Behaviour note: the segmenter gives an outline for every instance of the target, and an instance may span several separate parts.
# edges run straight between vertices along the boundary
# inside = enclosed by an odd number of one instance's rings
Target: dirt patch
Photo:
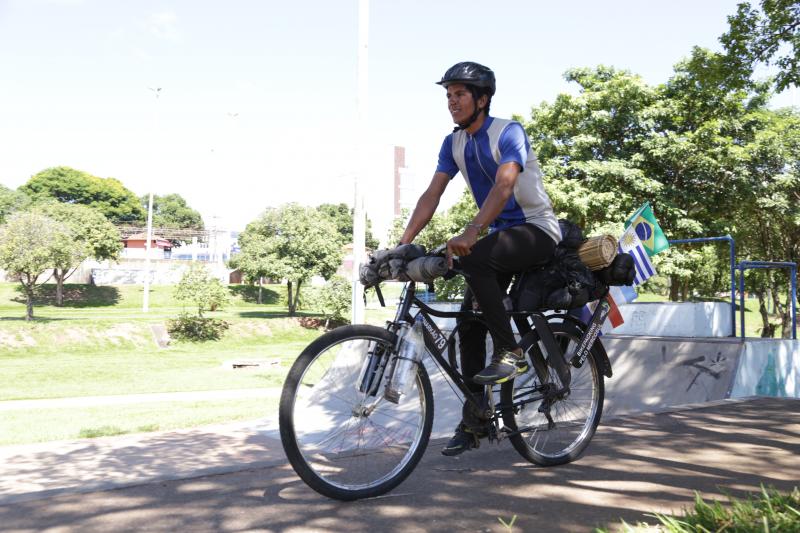
[[[12,333],[0,331],[0,347],[11,348],[19,348],[32,347],[37,345],[36,340],[32,337],[23,332]]]
[[[248,321],[244,322],[236,322],[231,325],[230,333],[239,336],[265,336],[269,337],[273,335],[273,329],[264,321]]]
[[[107,340],[116,346],[128,342],[140,345],[146,342],[146,340],[142,335],[140,328],[133,324],[116,324],[105,330],[97,331],[96,335]]]

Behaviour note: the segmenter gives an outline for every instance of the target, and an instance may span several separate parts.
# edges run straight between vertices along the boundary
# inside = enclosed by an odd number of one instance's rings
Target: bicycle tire
[[[503,424],[512,432],[522,428],[529,428],[523,433],[510,436],[510,440],[519,454],[529,461],[542,466],[554,466],[568,463],[577,459],[590,443],[601,418],[604,398],[604,380],[598,364],[600,357],[595,344],[580,367],[570,364],[572,376],[569,395],[554,402],[549,410],[556,427],[550,428],[545,415],[538,410],[542,403],[542,399],[514,408],[506,407],[503,411]],[[501,400],[503,405],[512,406],[515,396],[519,399],[536,391],[542,384],[532,365],[529,370],[514,380],[504,384],[501,389]],[[560,343],[568,361],[570,351],[574,353],[583,332],[576,324],[566,322],[550,323],[555,339]],[[520,345],[528,357],[543,357],[543,348],[539,341],[539,334],[534,329],[521,340]],[[548,383],[559,383],[554,369],[547,364]]]
[[[378,387],[376,396],[370,396],[358,390],[358,379],[364,358],[371,352],[382,351],[382,357],[388,357],[396,344],[396,335],[379,327],[364,325],[340,327],[319,337],[303,351],[292,366],[283,387],[279,410],[279,422],[282,445],[289,461],[296,473],[309,487],[330,498],[347,501],[377,496],[392,490],[410,474],[419,462],[427,446],[433,423],[433,396],[430,381],[423,364],[417,365],[417,375],[410,391],[396,405],[382,398],[383,383]],[[366,416],[363,408],[376,400],[378,406]]]

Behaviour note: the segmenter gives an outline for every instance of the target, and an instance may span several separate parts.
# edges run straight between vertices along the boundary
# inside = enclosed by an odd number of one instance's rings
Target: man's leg
[[[504,276],[508,279],[515,273],[526,270],[535,265],[547,263],[552,257],[556,244],[543,230],[530,224],[523,224],[492,233],[477,242],[469,255],[460,258],[460,263],[465,275],[467,282],[480,306],[494,342],[494,354],[492,364],[475,376],[475,380],[482,384],[505,381],[517,373],[512,361],[517,345],[503,302],[505,292],[498,283],[498,277]]]

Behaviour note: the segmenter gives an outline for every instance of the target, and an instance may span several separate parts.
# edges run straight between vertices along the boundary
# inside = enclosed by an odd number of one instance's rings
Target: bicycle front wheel
[[[599,357],[592,348],[583,364],[569,363],[571,381],[568,393],[547,398],[547,393],[558,389],[559,380],[555,371],[544,356],[544,348],[535,329],[522,339],[521,346],[531,360],[545,361],[545,380],[540,379],[532,364],[528,372],[503,385],[501,391],[502,403],[507,407],[503,413],[503,422],[512,432],[521,431],[509,438],[516,450],[529,461],[544,466],[552,466],[568,463],[578,458],[588,445],[595,432],[601,417],[604,398],[604,387],[603,376],[598,367]],[[567,322],[550,324],[553,334],[560,345],[567,361],[575,354],[582,332],[576,325]]]
[[[359,325],[340,327],[318,338],[303,351],[291,368],[283,388],[279,411],[280,434],[285,453],[295,471],[306,484],[323,495],[340,500],[352,500],[380,495],[393,489],[408,476],[422,457],[431,432],[433,417],[433,400],[430,381],[423,365],[418,365],[417,375],[407,394],[402,395],[398,405],[383,398],[383,381],[373,383],[365,392],[364,377],[366,369],[380,368],[383,361],[388,361],[396,342],[396,336],[387,330],[372,326]]]

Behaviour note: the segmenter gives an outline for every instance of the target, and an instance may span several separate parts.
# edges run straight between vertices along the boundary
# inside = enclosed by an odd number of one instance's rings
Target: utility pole
[[[368,98],[368,36],[369,14],[369,0],[359,0],[358,21],[357,116],[357,153],[358,167],[354,179],[353,255],[352,312],[352,324],[364,323],[364,311],[363,288],[359,281],[359,271],[361,262],[365,254],[365,216],[361,181],[366,177],[368,160],[367,156]]]
[[[151,185],[149,194],[148,207],[145,253],[145,263],[144,282],[142,312],[149,313],[150,272],[151,263],[150,262],[152,235],[153,194]],[[158,140],[156,136],[159,131],[159,118],[158,101],[162,88],[149,88],[154,94],[156,98],[156,104],[154,118],[155,134],[153,138],[158,146]],[[152,150],[152,153],[155,154],[156,150]]]

